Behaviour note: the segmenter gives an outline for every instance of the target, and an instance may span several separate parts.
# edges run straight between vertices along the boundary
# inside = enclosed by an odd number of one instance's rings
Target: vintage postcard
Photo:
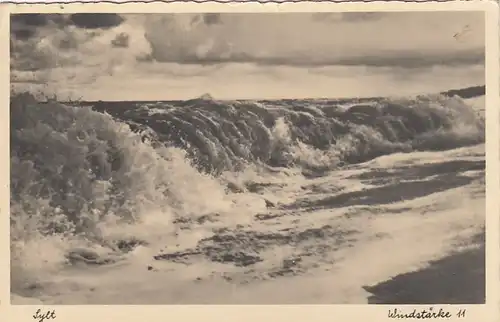
[[[498,96],[498,7],[490,2],[409,4],[380,2],[357,4],[223,4],[219,3],[18,5],[3,7],[2,32],[5,78],[5,108],[2,175],[11,185],[2,185],[2,208],[9,237],[10,267],[4,273],[11,287],[4,299],[12,321],[89,320],[107,321],[141,314],[143,319],[222,319],[233,313],[238,320],[279,319],[357,320],[420,319],[487,321],[498,320],[499,137]]]

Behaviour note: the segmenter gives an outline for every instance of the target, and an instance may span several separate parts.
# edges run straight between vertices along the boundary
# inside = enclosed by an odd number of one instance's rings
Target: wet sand
[[[372,294],[368,299],[369,304],[431,304],[435,303],[446,304],[485,304],[485,249],[482,245],[480,248],[466,250],[433,262],[426,268],[413,272],[401,274],[389,280],[373,286],[364,286],[365,290]]]

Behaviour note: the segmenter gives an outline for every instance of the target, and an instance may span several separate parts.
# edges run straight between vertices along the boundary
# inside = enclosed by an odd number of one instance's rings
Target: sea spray
[[[155,228],[167,234],[172,227],[171,223],[178,216],[187,216],[226,211],[231,204],[226,198],[224,187],[207,174],[201,173],[191,166],[183,151],[174,147],[154,147],[142,141],[140,135],[131,131],[127,124],[116,121],[109,115],[93,111],[89,108],[68,106],[52,101],[43,103],[37,102],[29,95],[20,95],[12,98],[10,111],[11,115],[11,226],[13,275],[25,275],[12,280],[24,280],[31,273],[44,271],[43,267],[57,267],[65,262],[65,254],[71,249],[78,246],[116,249],[116,245],[125,238],[148,238],[151,231],[143,228]],[[144,231],[143,236],[119,236],[116,232],[126,232],[137,225],[147,225],[133,232]]]
[[[260,102],[197,100],[182,102],[161,102],[154,104],[135,102],[105,102],[61,104],[55,101],[39,102],[27,93],[11,96],[11,160],[11,219],[13,287],[59,267],[67,262],[67,254],[76,248],[90,248],[100,257],[118,251],[130,242],[145,243],[159,237],[179,234],[177,220],[221,213],[253,216],[265,205],[264,201],[245,193],[245,182],[238,182],[243,189],[227,189],[228,181],[248,180],[253,176],[296,175],[304,170],[334,171],[340,167],[396,152],[449,149],[484,142],[484,120],[458,97],[431,96],[412,99],[382,99],[346,107],[333,101],[303,100],[264,101]],[[177,244],[176,236],[161,242]]]

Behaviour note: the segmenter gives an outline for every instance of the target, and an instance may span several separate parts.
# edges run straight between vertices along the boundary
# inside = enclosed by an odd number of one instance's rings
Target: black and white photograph
[[[486,175],[486,88],[485,11],[387,11],[339,12],[228,12],[114,13],[108,12],[16,13],[10,14],[10,295],[12,304],[83,305],[253,304],[485,304]]]

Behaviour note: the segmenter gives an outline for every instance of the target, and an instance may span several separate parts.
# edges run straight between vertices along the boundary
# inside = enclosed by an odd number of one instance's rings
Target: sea
[[[485,117],[484,92],[470,96],[449,92],[409,97],[337,99],[217,100],[209,95],[186,101],[122,102],[60,102],[54,99],[41,100],[26,92],[10,95],[10,169],[11,293],[13,304],[37,303],[56,304],[365,304],[369,295],[362,287],[378,283],[402,273],[413,271],[457,251],[478,247],[477,238],[485,230]]]

